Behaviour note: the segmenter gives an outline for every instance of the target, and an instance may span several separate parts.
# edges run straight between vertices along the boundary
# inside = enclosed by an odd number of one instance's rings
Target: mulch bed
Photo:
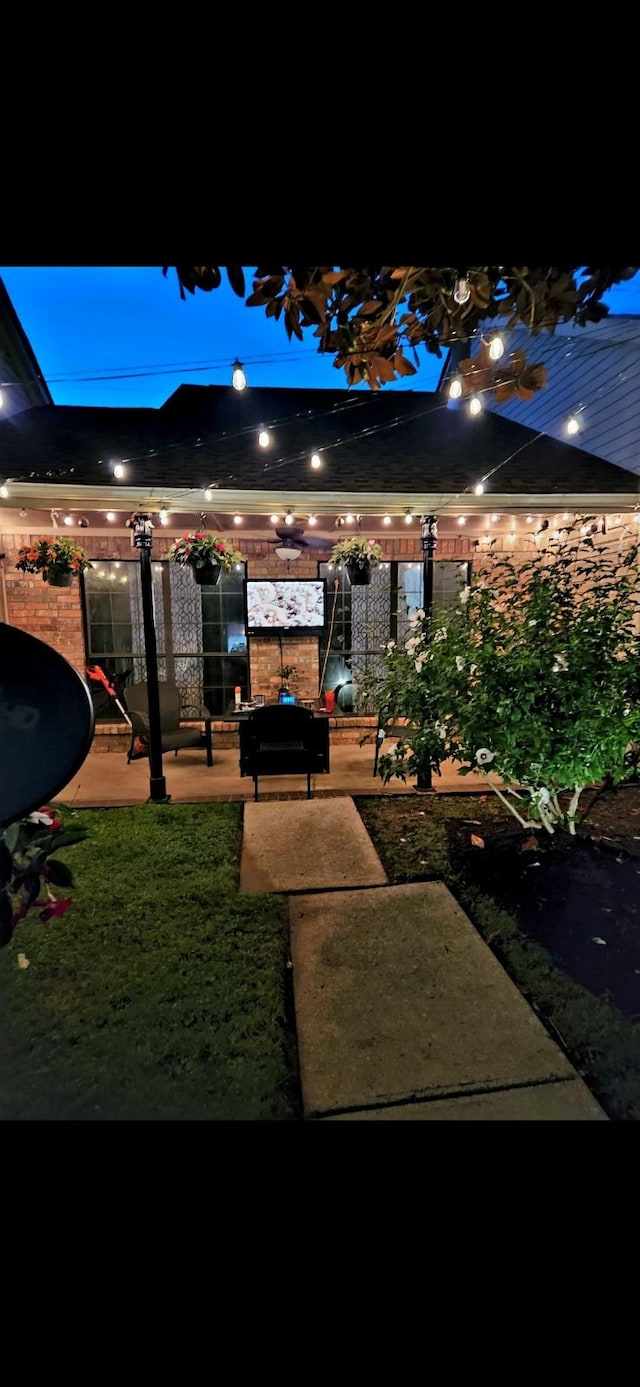
[[[585,793],[587,817],[574,839],[564,832],[550,836],[543,830],[521,830],[512,815],[483,817],[481,802],[473,820],[452,819],[446,822],[452,856],[468,880],[490,896],[516,920],[522,931],[545,948],[562,969],[598,997],[615,1005],[629,1020],[640,1021],[640,781],[598,795],[589,811],[589,795]]]

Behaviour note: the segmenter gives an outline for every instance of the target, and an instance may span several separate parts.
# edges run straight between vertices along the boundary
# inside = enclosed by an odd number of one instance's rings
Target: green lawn
[[[241,804],[202,804],[77,811],[71,820],[89,828],[88,839],[59,852],[74,874],[73,906],[64,917],[42,924],[36,919],[20,924],[10,945],[0,952],[0,998],[2,1069],[0,1119],[298,1120],[300,1116],[297,1062],[289,987],[287,902],[284,896],[238,895],[242,816]],[[28,968],[18,966],[19,953],[29,960]]]

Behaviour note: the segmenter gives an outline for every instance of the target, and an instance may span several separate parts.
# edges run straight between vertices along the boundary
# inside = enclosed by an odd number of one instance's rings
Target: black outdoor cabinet
[[[258,756],[261,775],[275,775],[307,773],[307,751],[310,774],[330,773],[329,719],[326,715],[309,713],[305,720],[307,727],[304,752],[301,745],[300,729],[292,724],[308,711],[292,705],[267,705],[263,708],[254,710],[238,720],[240,776],[254,776]]]

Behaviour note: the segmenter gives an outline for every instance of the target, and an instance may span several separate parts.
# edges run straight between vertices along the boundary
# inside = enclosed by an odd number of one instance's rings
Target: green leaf
[[[73,879],[71,871],[65,863],[58,861],[54,859],[50,859],[47,865],[47,875],[50,882],[55,885],[64,886],[69,886],[73,885]]]

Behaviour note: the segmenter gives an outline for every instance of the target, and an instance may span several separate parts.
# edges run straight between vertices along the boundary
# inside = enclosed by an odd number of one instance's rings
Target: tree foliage
[[[436,774],[445,758],[464,763],[459,773],[480,772],[524,826],[542,825],[551,833],[559,826],[574,832],[582,789],[606,780],[615,785],[627,775],[629,750],[640,741],[640,596],[637,543],[622,558],[596,547],[587,517],[548,541],[548,546],[518,567],[509,555],[495,556],[461,593],[456,611],[413,614],[409,636],[399,649],[391,641],[385,651],[383,676],[369,680],[365,694],[419,725],[419,734],[379,759],[379,770],[385,782],[394,776],[423,775],[429,764]],[[489,779],[497,775],[507,794]],[[559,795],[569,799],[562,808]]]
[[[289,340],[311,333],[318,341],[318,351],[334,357],[334,366],[345,373],[348,387],[365,381],[373,390],[419,370],[419,347],[440,358],[448,349],[470,347],[485,323],[495,321],[506,330],[522,324],[534,338],[544,331],[553,333],[558,324],[572,322],[580,326],[603,319],[609,310],[602,297],[614,284],[634,276],[635,267],[411,267],[258,266],[254,272],[252,292],[247,297],[243,267],[226,266],[226,274],[233,291],[251,307],[263,308],[267,317],[282,323]],[[546,367],[528,363],[521,350],[496,364],[482,348],[479,358],[468,356],[461,363],[463,394],[481,389],[493,391],[498,402],[515,395],[526,400],[547,383]],[[222,284],[222,267],[175,267],[182,299],[199,289],[210,293]]]

